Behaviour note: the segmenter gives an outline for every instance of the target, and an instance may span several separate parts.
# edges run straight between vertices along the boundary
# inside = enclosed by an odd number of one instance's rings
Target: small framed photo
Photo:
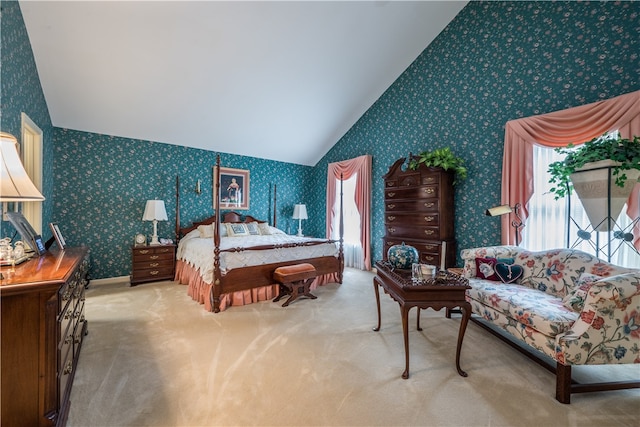
[[[245,170],[220,167],[220,189],[219,200],[221,209],[249,210],[249,171]],[[217,181],[217,166],[214,166],[213,175],[213,183],[214,205],[215,208],[215,197]]]
[[[57,223],[49,223],[50,228],[56,241],[58,245],[61,250],[64,250],[67,245],[65,240],[61,232]]]

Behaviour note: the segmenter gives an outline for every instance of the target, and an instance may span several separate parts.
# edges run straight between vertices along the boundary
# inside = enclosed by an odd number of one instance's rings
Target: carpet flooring
[[[462,347],[461,366],[470,375],[464,379],[455,370],[455,348],[460,318],[446,319],[443,311],[423,310],[421,325],[424,331],[415,330],[415,309],[410,316],[410,378],[403,381],[404,357],[401,320],[398,305],[386,295],[381,295],[382,329],[378,332],[371,331],[377,320],[371,273],[347,268],[343,285],[332,284],[315,289],[316,300],[301,298],[284,308],[270,301],[232,308],[217,314],[206,312],[186,294],[186,287],[173,282],[159,282],[130,287],[128,283],[93,285],[86,292],[86,316],[89,323],[72,390],[68,427],[113,426],[615,426],[640,426],[640,389],[573,395],[570,406],[556,402],[554,375],[470,322]],[[615,379],[640,378],[640,366],[573,368],[576,376]]]

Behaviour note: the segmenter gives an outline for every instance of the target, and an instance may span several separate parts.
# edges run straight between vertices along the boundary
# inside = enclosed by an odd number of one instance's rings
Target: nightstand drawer
[[[165,262],[173,259],[173,253],[157,253],[143,254],[139,254],[133,253],[133,263],[135,264],[139,263],[158,262]]]

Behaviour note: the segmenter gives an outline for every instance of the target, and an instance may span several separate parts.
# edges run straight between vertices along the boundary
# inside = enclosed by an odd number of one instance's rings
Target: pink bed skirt
[[[187,293],[191,298],[199,303],[204,305],[205,310],[209,311],[213,311],[213,307],[210,298],[212,285],[205,282],[195,268],[191,265],[181,260],[176,260],[176,266],[175,281],[187,286]],[[220,300],[220,311],[224,310],[229,306],[237,306],[273,299],[279,294],[279,286],[276,284],[240,291],[229,294],[222,294]],[[327,274],[329,275],[318,276],[309,288],[313,289],[327,283],[337,283],[337,278],[336,274]]]

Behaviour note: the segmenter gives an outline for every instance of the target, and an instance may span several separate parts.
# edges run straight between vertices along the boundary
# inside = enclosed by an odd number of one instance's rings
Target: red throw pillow
[[[494,281],[500,281],[500,280],[495,271],[495,267],[498,261],[494,258],[475,258],[476,266],[476,277],[483,279]]]

